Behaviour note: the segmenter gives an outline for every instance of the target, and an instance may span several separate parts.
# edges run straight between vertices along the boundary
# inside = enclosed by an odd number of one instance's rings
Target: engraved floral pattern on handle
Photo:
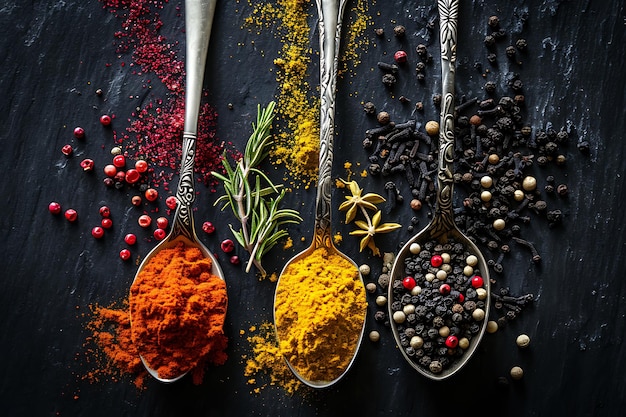
[[[320,142],[319,168],[316,203],[316,212],[314,242],[315,246],[331,246],[331,199],[332,183],[331,176],[333,157],[334,129],[335,117],[335,94],[340,45],[342,18],[347,0],[316,0],[319,19],[320,57]]]
[[[440,23],[441,62],[442,70],[442,96],[440,120],[439,145],[439,154],[437,178],[437,185],[438,189],[436,205],[436,215],[433,219],[432,230],[432,236],[438,236],[455,228],[453,208],[452,204],[454,179],[454,110],[455,106],[454,91],[458,28],[458,0],[438,0]]]

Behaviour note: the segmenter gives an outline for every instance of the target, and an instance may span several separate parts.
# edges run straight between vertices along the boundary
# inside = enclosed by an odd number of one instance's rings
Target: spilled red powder
[[[164,185],[165,189],[180,165],[182,137],[184,122],[184,63],[177,58],[178,42],[170,43],[159,31],[164,26],[159,14],[168,2],[163,0],[100,0],[104,8],[121,20],[122,29],[115,33],[116,51],[120,60],[131,53],[132,62],[129,66],[138,69],[133,69],[133,74],[143,76],[153,73],[169,92],[165,99],[156,98],[128,118],[129,125],[124,132],[113,132],[116,144],[125,147],[126,155],[136,158],[144,158],[163,170],[154,169],[154,186]],[[218,114],[215,109],[207,104],[202,104],[198,124],[198,139],[196,145],[196,179],[213,190],[218,181],[211,175],[211,171],[223,172],[223,166],[221,162],[226,144],[217,138],[215,132]],[[235,159],[239,159],[239,152],[229,148],[228,153]],[[144,89],[152,82],[148,79],[144,84]],[[172,6],[179,11],[181,6]],[[119,65],[126,66],[123,60]]]
[[[85,360],[89,369],[81,378],[92,383],[108,381],[117,382],[124,378],[131,378],[138,389],[143,389],[145,380],[148,375],[140,359],[138,351],[131,338],[130,312],[127,300],[119,304],[106,307],[97,305],[91,306],[91,315],[85,327],[89,334],[84,343],[85,351]]]

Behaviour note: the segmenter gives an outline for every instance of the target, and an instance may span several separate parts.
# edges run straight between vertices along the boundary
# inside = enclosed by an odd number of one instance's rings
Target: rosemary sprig
[[[272,144],[270,131],[274,116],[275,102],[271,101],[265,109],[258,106],[257,122],[253,126],[253,131],[247,142],[243,156],[232,168],[225,155],[222,160],[225,170],[225,175],[212,171],[212,175],[223,182],[225,193],[215,201],[215,205],[222,203],[222,210],[229,206],[242,227],[237,231],[229,224],[230,229],[238,242],[250,255],[245,272],[250,271],[252,265],[256,266],[262,276],[266,276],[266,272],[262,265],[261,258],[283,237],[288,235],[287,231],[281,228],[284,224],[293,223],[300,223],[302,219],[296,210],[278,207],[285,194],[281,184],[276,185],[258,167],[269,154],[269,149]]]

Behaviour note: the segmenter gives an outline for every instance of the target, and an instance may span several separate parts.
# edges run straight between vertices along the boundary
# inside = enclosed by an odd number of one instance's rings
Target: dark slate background
[[[544,259],[538,267],[521,250],[506,258],[504,275],[496,279],[516,293],[534,293],[536,301],[507,327],[486,338],[463,372],[444,382],[427,381],[404,363],[388,330],[380,327],[382,338],[378,345],[365,340],[353,369],[340,383],[328,390],[288,396],[279,388],[268,388],[254,396],[243,375],[242,357],[250,348],[238,330],[271,318],[273,285],[223,261],[231,299],[226,330],[231,338],[228,364],[211,370],[200,387],[187,379],[169,386],[150,381],[146,390],[139,393],[130,381],[94,384],[81,381],[85,316],[91,303],[107,304],[125,297],[137,267],[116,257],[122,236],[129,231],[140,232],[126,194],[103,188],[100,177],[79,175],[80,155],[68,160],[59,151],[78,124],[89,132],[102,132],[97,119],[102,112],[116,113],[115,129],[123,131],[134,108],[166,93],[161,85],[142,90],[143,78],[119,67],[112,40],[121,23],[96,1],[4,1],[0,8],[0,62],[0,113],[1,163],[5,173],[0,190],[3,200],[0,217],[2,289],[0,293],[0,331],[1,349],[0,396],[5,416],[160,416],[277,415],[288,416],[389,415],[622,416],[626,397],[623,339],[626,289],[624,283],[624,173],[626,19],[623,1],[462,1],[457,84],[458,95],[477,96],[485,80],[472,64],[486,61],[482,43],[489,15],[498,14],[508,32],[527,38],[529,47],[521,68],[511,67],[502,57],[498,73],[519,72],[525,83],[527,121],[537,129],[551,122],[557,129],[569,123],[592,146],[589,157],[578,152],[574,137],[567,148],[568,166],[551,172],[572,190],[566,200],[547,200],[567,214],[562,226],[550,230],[544,220],[533,221],[522,233],[537,246]],[[437,14],[434,3],[380,0],[368,6],[374,23],[366,32],[372,44],[353,73],[338,82],[335,176],[345,176],[343,161],[366,163],[367,154],[361,150],[362,131],[376,124],[363,113],[360,102],[370,100],[398,120],[411,118],[411,106],[403,106],[381,86],[376,61],[387,60],[402,46],[415,63],[414,45],[425,41],[437,60],[438,43],[423,28]],[[257,34],[240,28],[251,7],[245,2],[219,2],[204,85],[210,93],[205,100],[219,111],[218,136],[242,149],[259,103],[267,103],[278,92],[271,67],[280,44],[267,31]],[[301,209],[306,224],[290,229],[296,246],[288,251],[277,249],[267,261],[270,271],[279,271],[286,259],[309,243],[314,190],[296,189],[286,202]],[[216,195],[201,187],[197,205],[197,223],[210,219],[220,226],[215,236],[201,235],[206,244],[217,252],[232,217],[211,207]],[[436,61],[424,86],[417,86],[411,63],[396,92],[426,103],[439,88]],[[179,3],[173,0],[161,12],[164,34],[173,41],[184,41]],[[115,229],[101,242],[90,236],[91,225],[99,221],[98,206],[108,204],[115,214]],[[359,252],[339,214],[334,216],[335,228],[345,236],[342,249],[359,263],[368,262],[376,272],[381,262]],[[99,161],[106,161],[112,140],[93,133],[81,151]],[[76,226],[47,213],[47,204],[54,199],[80,211]],[[502,389],[494,382],[516,364],[525,369],[525,377]],[[379,242],[383,250],[392,251],[411,235],[405,228]],[[406,226],[412,214],[406,203],[388,216]],[[401,45],[391,34],[395,21],[408,27],[407,40]],[[531,335],[531,348],[521,351],[514,344],[519,332]],[[369,191],[382,192],[382,182],[369,178],[361,184]],[[154,244],[140,239],[135,253],[146,254]],[[387,34],[381,41],[374,36],[373,27],[383,27]],[[429,105],[419,121],[438,117]],[[101,87],[107,94],[103,103],[92,92]],[[370,313],[367,330],[378,328]],[[536,171],[541,187],[546,171]],[[312,67],[311,83],[317,83],[317,71]],[[335,192],[335,206],[345,194]],[[422,211],[420,227],[426,224],[426,213]],[[317,50],[316,31],[310,45]],[[529,16],[523,27],[518,16]]]

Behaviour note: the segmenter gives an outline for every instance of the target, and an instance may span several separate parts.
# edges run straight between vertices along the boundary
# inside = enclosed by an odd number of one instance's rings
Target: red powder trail
[[[168,0],[99,0],[107,10],[121,20],[122,29],[114,33],[116,41],[116,52],[121,55],[132,54],[132,67],[139,67],[139,71],[133,70],[136,75],[154,74],[170,92],[165,99],[154,99],[137,112],[132,114],[126,131],[121,133],[116,132],[116,140],[119,145],[123,145],[128,156],[135,158],[144,158],[154,166],[154,183],[166,187],[179,166],[181,154],[181,141],[184,123],[184,63],[177,58],[178,43],[169,43],[165,37],[159,33],[163,25],[159,13],[167,4]],[[217,138],[215,132],[218,114],[214,108],[207,104],[202,104],[200,111],[196,149],[196,173],[198,181],[213,189],[217,182],[211,175],[211,171],[224,172],[221,161],[224,150],[224,143]]]

